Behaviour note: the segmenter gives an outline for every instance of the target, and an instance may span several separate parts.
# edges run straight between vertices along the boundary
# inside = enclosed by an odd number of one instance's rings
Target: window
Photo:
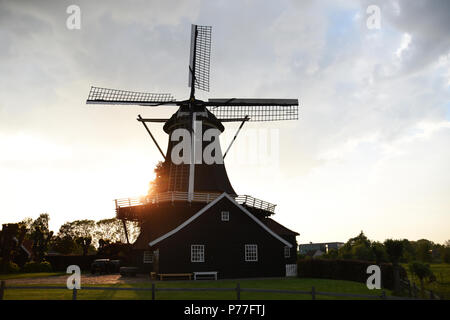
[[[258,261],[258,256],[257,245],[255,244],[248,244],[246,245],[245,246],[245,261],[251,262],[252,261]]]
[[[191,262],[204,262],[204,245],[191,245]]]
[[[151,251],[144,251],[143,259],[143,263],[152,263],[153,261],[153,255]]]
[[[224,221],[229,221],[229,212],[227,211],[222,211],[221,214],[221,220]]]
[[[284,249],[284,256],[285,258],[289,258],[290,256],[290,248],[287,246],[285,246]]]

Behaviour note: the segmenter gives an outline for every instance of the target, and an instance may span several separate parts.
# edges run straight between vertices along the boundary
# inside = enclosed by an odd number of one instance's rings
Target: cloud
[[[401,68],[399,72],[406,74],[419,71],[434,63],[440,56],[448,54],[450,50],[450,38],[447,31],[450,30],[450,3],[445,0],[426,1],[422,0],[412,1],[400,0],[394,1],[365,1],[364,4],[376,4],[380,6],[383,24],[382,28],[393,28],[403,34],[408,34],[410,38],[408,46],[408,54],[402,57]],[[400,46],[404,45],[406,39],[403,36]]]

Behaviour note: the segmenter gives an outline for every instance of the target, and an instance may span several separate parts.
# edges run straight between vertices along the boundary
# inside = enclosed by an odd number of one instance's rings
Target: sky
[[[188,98],[188,68],[191,24],[212,26],[211,91],[197,94],[200,99],[228,97],[299,98],[300,120],[268,123],[246,123],[225,161],[230,181],[238,194],[246,194],[277,204],[274,219],[299,233],[298,243],[345,241],[363,231],[372,240],[383,241],[388,238],[417,240],[423,238],[442,243],[450,238],[450,4],[447,0],[383,1],[348,0],[294,1],[173,1],[24,1],[0,0],[0,223],[16,222],[46,212],[50,214],[50,228],[56,232],[65,221],[111,218],[115,215],[113,199],[145,195],[155,166],[162,158],[136,117],[168,117],[177,110],[173,107],[96,106],[84,104],[91,86],[150,92],[170,92],[178,99]],[[80,7],[80,29],[69,29],[66,24],[73,11],[66,11],[71,4]],[[164,151],[168,138],[160,124],[151,124],[151,129]],[[227,124],[221,140],[224,150],[239,124]],[[379,8],[379,15],[368,9],[372,4]],[[379,25],[371,23],[379,16]]]

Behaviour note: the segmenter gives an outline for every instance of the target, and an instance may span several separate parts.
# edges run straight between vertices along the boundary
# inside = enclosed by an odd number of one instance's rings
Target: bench
[[[199,276],[202,278],[206,276],[207,277],[214,277],[214,280],[217,280],[217,271],[207,271],[205,272],[194,272],[194,280],[196,280],[200,277]]]
[[[192,273],[171,273],[169,274],[159,274],[159,275],[161,282],[164,278],[171,277],[188,277],[191,281]]]

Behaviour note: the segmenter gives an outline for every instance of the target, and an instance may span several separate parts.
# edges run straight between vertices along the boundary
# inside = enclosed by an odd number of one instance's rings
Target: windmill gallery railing
[[[188,192],[165,192],[164,193],[160,193],[150,196],[130,198],[115,199],[116,210],[121,208],[160,203],[180,201],[188,201]],[[247,195],[241,195],[234,198],[239,204],[258,209],[274,213],[276,205]],[[194,193],[192,201],[208,203],[212,201],[221,195],[220,193]]]

